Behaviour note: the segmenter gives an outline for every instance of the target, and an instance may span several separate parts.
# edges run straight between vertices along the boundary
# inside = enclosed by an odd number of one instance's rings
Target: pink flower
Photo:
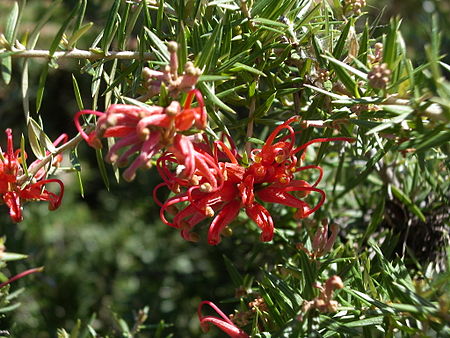
[[[183,109],[177,101],[173,101],[168,107],[150,106],[146,108],[131,105],[115,104],[110,106],[105,113],[88,110],[84,110],[77,113],[74,118],[77,129],[89,145],[95,148],[102,148],[101,138],[113,137],[117,138],[116,142],[109,150],[105,159],[120,166],[126,165],[130,158],[137,154],[123,174],[125,180],[130,181],[134,179],[138,168],[151,167],[151,161],[154,156],[163,149],[169,149],[185,166],[188,173],[192,174],[195,164],[194,155],[188,151],[192,148],[191,139],[181,133],[193,128],[202,129],[206,127],[206,113],[202,96],[198,90],[192,90],[188,93]],[[94,115],[99,117],[94,130],[88,133],[83,130],[79,120],[81,115]],[[194,95],[199,103],[198,107],[190,108]]]
[[[7,151],[4,153],[0,151],[1,155],[0,164],[0,189],[1,201],[7,205],[10,211],[10,217],[14,223],[23,221],[22,208],[22,203],[28,201],[40,200],[49,202],[49,210],[55,210],[60,206],[64,192],[64,185],[59,179],[43,179],[46,173],[44,169],[38,171],[31,181],[26,183],[18,181],[18,177],[24,173],[22,166],[25,159],[20,157],[20,150],[13,151],[13,139],[11,129],[6,129],[7,141]],[[55,183],[59,185],[59,193],[56,194],[46,189],[46,185],[50,183]],[[53,143],[56,145],[63,140],[68,138],[62,136]],[[52,164],[53,165],[57,164],[62,160],[57,156]],[[41,160],[37,160],[29,166],[30,169],[37,165]]]
[[[202,330],[208,333],[210,324],[214,325],[231,337],[234,338],[248,338],[249,336],[241,329],[236,326],[217,306],[213,303],[209,301],[203,301],[199,304],[198,311],[198,316]],[[202,313],[202,308],[204,305],[208,305],[220,316],[204,316]]]

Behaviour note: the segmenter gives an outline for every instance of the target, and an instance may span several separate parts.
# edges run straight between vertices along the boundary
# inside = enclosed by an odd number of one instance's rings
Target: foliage
[[[45,279],[28,287],[28,304],[17,309],[3,321],[15,335],[72,337],[107,336],[199,336],[200,329],[194,312],[201,299],[213,299],[233,312],[233,322],[253,337],[450,335],[449,321],[448,266],[450,99],[449,67],[441,53],[448,44],[446,15],[429,15],[429,42],[419,54],[420,63],[411,59],[401,26],[409,23],[396,18],[380,25],[373,8],[369,20],[361,1],[266,0],[250,1],[115,1],[104,2],[81,0],[39,5],[32,1],[11,2],[2,16],[3,29],[0,44],[2,91],[13,95],[1,107],[6,113],[3,128],[16,127],[28,138],[19,148],[42,161],[69,149],[70,157],[57,171],[67,188],[61,209],[50,213],[40,205],[26,206],[23,223],[15,229],[5,215],[2,230],[14,250],[29,253],[32,264],[45,265]],[[67,128],[77,109],[106,110],[113,103],[167,107],[171,93],[163,87],[157,96],[149,97],[143,67],[162,71],[171,61],[168,41],[177,41],[179,73],[188,60],[203,71],[196,86],[204,96],[209,122],[204,133],[212,142],[225,133],[231,136],[247,169],[251,164],[250,149],[261,148],[270,132],[293,115],[301,116],[301,122],[293,124],[299,146],[313,139],[342,136],[356,140],[350,144],[326,143],[306,149],[303,163],[322,167],[325,174],[319,187],[327,193],[326,203],[311,217],[301,220],[294,219],[295,209],[281,205],[267,205],[276,225],[274,241],[260,244],[256,227],[242,211],[231,225],[234,234],[216,247],[207,247],[204,235],[197,244],[186,242],[157,219],[159,209],[151,197],[151,190],[161,182],[154,171],[139,171],[135,182],[122,182],[119,168],[104,163],[105,150],[88,150],[77,135],[72,147],[55,148],[46,133],[57,135]],[[339,275],[344,287],[325,296],[329,279]],[[338,226],[338,239],[329,237],[323,218]],[[19,122],[10,105],[22,103],[25,119]],[[64,102],[58,104],[52,89],[62,87]],[[300,179],[315,182],[314,173],[300,172]],[[3,300],[17,296],[2,289]],[[446,6],[436,0],[435,5],[445,14]],[[66,74],[60,84],[53,85],[59,74]],[[25,24],[35,21],[33,28],[23,29]],[[47,26],[53,27],[51,35],[44,34]],[[170,98],[182,102],[185,94]]]

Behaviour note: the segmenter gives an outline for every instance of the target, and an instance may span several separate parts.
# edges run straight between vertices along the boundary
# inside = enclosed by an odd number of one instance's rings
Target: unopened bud
[[[170,116],[174,116],[178,114],[181,110],[181,108],[180,103],[176,101],[172,101],[169,105],[169,106],[164,109],[165,113]]]
[[[170,54],[171,53],[176,53],[178,48],[178,46],[177,42],[173,41],[171,41],[167,43],[167,48]]]
[[[382,89],[386,87],[390,80],[391,71],[386,63],[382,63],[384,64],[375,64],[372,68],[368,75],[368,81],[369,85],[373,88],[380,89]]]
[[[335,275],[334,275],[327,280],[326,284],[326,288],[330,288],[330,287],[334,290],[338,289],[342,289],[344,286],[344,285],[341,278],[339,276]]]

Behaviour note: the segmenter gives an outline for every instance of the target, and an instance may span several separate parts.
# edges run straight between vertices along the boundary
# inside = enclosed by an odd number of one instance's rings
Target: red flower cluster
[[[64,185],[59,179],[44,179],[47,172],[43,168],[38,171],[30,181],[21,182],[17,179],[24,174],[23,166],[26,158],[22,158],[20,149],[14,151],[12,133],[11,129],[6,129],[7,141],[7,148],[5,153],[0,150],[0,188],[1,202],[6,204],[10,211],[10,216],[13,222],[19,222],[23,220],[22,211],[22,203],[27,201],[40,200],[49,202],[49,210],[55,210],[60,206],[64,191]],[[59,194],[52,193],[44,187],[49,183],[57,183],[59,186]],[[67,135],[63,134],[52,144],[56,145],[67,140]],[[53,166],[58,164],[62,159],[60,156],[56,156],[52,164]],[[41,161],[36,159],[29,167],[30,170]]]
[[[177,101],[173,101],[168,107],[150,106],[146,108],[131,105],[119,104],[111,105],[105,113],[88,110],[84,110],[77,113],[74,119],[76,127],[88,144],[95,148],[101,148],[101,138],[114,137],[118,139],[106,156],[106,160],[121,166],[126,165],[130,157],[138,152],[139,154],[124,172],[122,177],[129,182],[135,178],[136,170],[142,167],[148,167],[153,156],[163,149],[169,149],[185,167],[185,171],[188,176],[194,172],[195,161],[195,154],[190,152],[192,148],[191,139],[181,133],[194,126],[200,130],[206,127],[206,113],[202,96],[198,90],[193,90],[188,93],[183,109]],[[82,128],[79,119],[80,115],[95,115],[99,117],[94,130],[88,134]],[[197,99],[198,107],[190,108],[194,95]]]
[[[166,153],[157,160],[157,167],[164,182],[155,188],[154,197],[161,207],[160,216],[164,223],[181,230],[182,238],[193,241],[198,240],[198,235],[192,232],[193,227],[208,217],[213,217],[208,234],[208,243],[212,245],[218,244],[225,229],[237,216],[240,210],[244,209],[247,214],[262,230],[261,241],[271,241],[274,233],[273,220],[269,212],[259,201],[280,204],[297,209],[295,216],[300,219],[308,216],[318,210],[325,200],[325,193],[316,187],[323,177],[322,169],[316,165],[300,166],[297,154],[313,143],[333,141],[353,141],[353,139],[344,137],[315,139],[300,146],[295,146],[295,132],[291,125],[299,117],[292,117],[274,130],[267,139],[265,145],[260,149],[254,149],[251,153],[253,163],[247,167],[239,164],[235,151],[229,150],[222,141],[214,141],[214,149],[208,149],[205,143],[190,143],[191,151],[197,154],[195,159],[199,164],[190,179],[181,178],[178,172],[169,170],[170,164],[181,165],[176,154]],[[313,184],[294,178],[295,173],[311,169],[319,170],[319,176]],[[159,202],[156,197],[156,190],[163,186],[168,186],[176,195],[163,203]],[[314,207],[302,200],[312,192],[320,194],[320,200]],[[288,134],[278,139],[282,130],[287,130]],[[172,221],[167,220],[166,214],[173,214]],[[176,205],[182,205],[181,210]]]

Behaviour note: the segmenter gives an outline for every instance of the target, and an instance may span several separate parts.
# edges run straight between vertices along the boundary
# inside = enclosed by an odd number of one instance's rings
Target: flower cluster
[[[10,218],[17,223],[23,221],[22,208],[22,203],[29,201],[40,200],[49,202],[49,210],[55,210],[60,206],[64,191],[64,185],[59,179],[46,179],[47,171],[45,167],[40,168],[39,167],[40,160],[34,161],[28,168],[29,172],[35,168],[39,168],[33,176],[30,180],[25,174],[24,166],[25,168],[26,153],[21,151],[20,149],[14,150],[12,133],[11,129],[6,129],[7,141],[6,153],[0,150],[0,192],[1,198],[0,203],[4,203],[9,209]],[[50,183],[55,183],[59,185],[59,193],[56,194],[46,189],[46,185]],[[53,143],[55,146],[62,142],[67,142],[67,135],[63,134]],[[49,165],[56,166],[61,162],[62,158],[58,154]]]
[[[117,139],[115,144],[110,148],[106,156],[106,160],[119,166],[124,166],[135,154],[139,153],[124,172],[122,177],[129,182],[135,178],[137,169],[150,166],[152,157],[163,149],[170,149],[180,162],[185,166],[186,172],[190,173],[194,172],[195,155],[189,151],[192,147],[191,137],[185,136],[183,132],[193,127],[203,129],[206,125],[206,113],[202,96],[198,90],[192,90],[188,94],[183,107],[176,101],[172,101],[167,107],[153,106],[137,106],[122,104],[113,104],[104,113],[90,110],[79,111],[74,118],[77,129],[88,144],[95,148],[102,148],[101,138],[113,137]],[[94,115],[99,117],[93,131],[86,133],[80,123],[81,115]],[[194,96],[198,99],[198,106],[192,109],[191,106]]]
[[[199,236],[191,230],[204,219],[213,218],[208,233],[208,244],[215,245],[221,241],[221,235],[227,232],[227,227],[237,216],[241,208],[258,226],[262,232],[260,239],[264,241],[272,240],[274,233],[274,222],[269,212],[260,202],[274,203],[296,208],[295,217],[299,219],[305,218],[318,210],[325,200],[325,192],[316,187],[324,175],[321,167],[314,165],[302,166],[298,154],[304,151],[310,144],[331,141],[354,141],[345,137],[315,139],[296,147],[295,137],[296,133],[291,125],[300,118],[295,116],[280,125],[270,134],[262,148],[251,150],[252,163],[247,166],[240,164],[235,148],[230,149],[221,141],[215,141],[212,148],[205,142],[193,142],[191,151],[195,153],[196,169],[188,180],[181,175],[184,171],[177,170],[186,164],[178,162],[178,156],[173,153],[166,153],[157,160],[157,167],[164,182],[155,188],[154,197],[161,207],[160,216],[164,223],[180,230],[183,238],[195,242]],[[311,183],[295,178],[296,173],[312,169],[317,170],[319,174],[315,182]],[[159,202],[156,197],[156,190],[165,185],[176,194],[163,203]],[[313,206],[304,200],[311,193],[318,193],[319,201]],[[287,131],[287,135],[282,135],[282,131]],[[169,220],[167,215],[172,215]]]
[[[192,62],[187,62],[184,66],[184,71],[182,74],[178,74],[178,63],[177,52],[178,46],[176,42],[173,41],[168,43],[167,47],[170,55],[170,62],[162,71],[158,70],[154,70],[147,67],[144,68],[142,73],[144,78],[144,86],[146,87],[147,91],[145,98],[149,98],[160,93],[161,85],[164,84],[171,96],[176,97],[182,92],[187,92],[193,90],[201,74],[201,70],[195,67]]]
[[[310,309],[316,309],[322,313],[331,312],[336,312],[339,305],[337,301],[333,299],[335,290],[340,289],[344,287],[342,280],[339,276],[335,275],[326,280],[324,287],[321,283],[317,282],[314,285],[315,288],[319,289],[319,296],[310,301],[304,301],[302,308],[302,315],[300,315],[298,319],[301,320],[303,319],[303,315],[307,313]]]
[[[178,74],[177,43],[169,42],[170,63],[162,71],[145,68],[143,72],[147,94],[140,98],[144,101],[166,88],[170,97],[174,98],[187,91],[187,97],[182,106],[175,98],[166,108],[161,106],[113,104],[104,112],[85,110],[78,112],[74,118],[77,129],[88,144],[95,148],[102,147],[101,138],[116,138],[106,155],[106,160],[118,166],[125,166],[130,163],[123,173],[124,180],[130,181],[135,178],[137,169],[149,167],[155,162],[163,182],[156,187],[153,193],[154,200],[160,207],[160,217],[165,224],[180,230],[182,237],[190,241],[198,241],[199,235],[192,229],[202,221],[212,218],[208,233],[208,244],[215,245],[221,242],[221,235],[230,232],[229,224],[234,221],[242,209],[261,230],[260,241],[271,241],[274,235],[274,220],[263,203],[274,203],[297,209],[294,216],[298,219],[306,218],[320,208],[325,199],[325,192],[317,187],[323,176],[322,167],[315,165],[302,166],[302,155],[310,144],[332,141],[354,141],[345,137],[314,139],[300,146],[296,145],[296,132],[291,124],[301,121],[299,116],[292,117],[275,128],[261,148],[255,149],[248,148],[251,164],[243,163],[231,137],[225,134],[221,140],[214,140],[211,144],[205,135],[198,132],[206,127],[207,117],[202,96],[199,90],[194,88],[201,72],[190,63],[186,64],[183,74]],[[81,125],[80,120],[81,115],[93,115],[97,117],[95,127],[86,132]],[[318,178],[312,182],[296,178],[297,173],[307,170],[318,170]],[[162,202],[157,199],[157,192],[161,187],[167,187],[174,195]],[[313,204],[308,200],[311,193],[319,199]],[[198,106],[190,107],[195,95]],[[308,128],[308,123],[302,120],[301,127]]]

